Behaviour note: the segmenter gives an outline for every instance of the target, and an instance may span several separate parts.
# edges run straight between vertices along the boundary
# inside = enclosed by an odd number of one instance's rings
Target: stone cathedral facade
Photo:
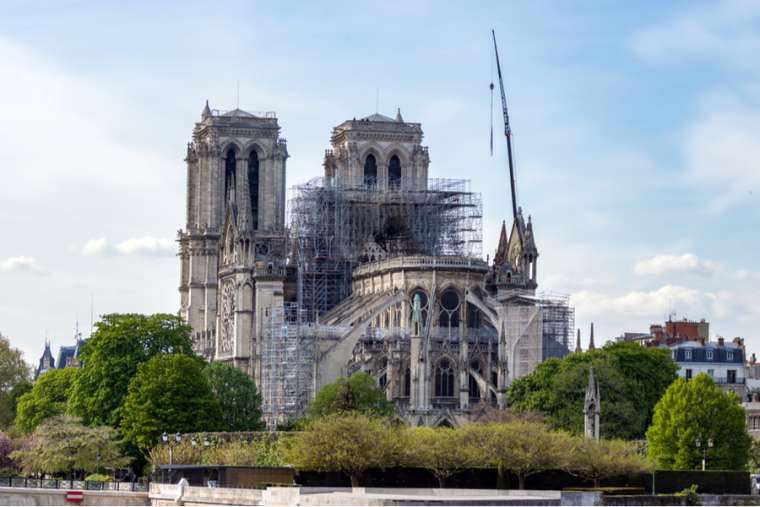
[[[564,355],[573,332],[573,311],[564,300],[536,294],[538,253],[531,218],[525,220],[520,209],[508,229],[505,221],[492,263],[480,257],[480,197],[463,182],[429,178],[430,160],[421,125],[378,114],[343,122],[332,131],[331,148],[325,153],[323,177],[296,188],[286,225],[285,202],[287,147],[275,114],[212,110],[206,104],[187,149],[187,224],[178,236],[181,265],[180,313],[192,327],[195,350],[210,360],[224,361],[244,370],[255,380],[263,396],[265,418],[271,426],[300,414],[319,387],[357,371],[368,372],[396,405],[400,416],[413,424],[456,424],[470,419],[481,405],[506,406],[505,390],[513,379],[528,373],[547,357]]]

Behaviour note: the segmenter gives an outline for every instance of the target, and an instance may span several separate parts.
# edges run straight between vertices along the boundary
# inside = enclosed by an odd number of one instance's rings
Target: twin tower
[[[187,148],[187,228],[178,232],[179,254],[181,259],[180,296],[180,314],[192,328],[195,350],[209,359],[228,362],[246,371],[258,381],[260,352],[257,338],[269,313],[297,298],[293,272],[285,263],[290,251],[285,220],[287,144],[279,135],[280,127],[274,113],[251,113],[238,109],[225,112],[210,109],[207,102]],[[363,185],[384,189],[425,187],[429,161],[426,148],[421,146],[422,130],[419,124],[404,122],[399,112],[395,119],[377,114],[366,118],[344,122],[333,130],[332,147],[325,156],[325,180],[328,185]]]

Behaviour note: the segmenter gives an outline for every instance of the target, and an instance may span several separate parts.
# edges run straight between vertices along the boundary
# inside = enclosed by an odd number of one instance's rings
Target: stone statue
[[[422,328],[422,318],[421,301],[421,297],[419,293],[416,293],[413,298],[412,307],[412,328],[415,335],[419,335]]]

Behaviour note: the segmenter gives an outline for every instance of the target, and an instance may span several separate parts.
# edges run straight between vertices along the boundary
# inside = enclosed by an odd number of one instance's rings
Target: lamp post
[[[166,432],[162,432],[161,438],[164,444],[168,445],[169,451],[169,466],[170,480],[173,462],[173,451],[174,447],[180,443],[182,438],[180,433],[176,431],[175,435],[171,436]]]
[[[703,444],[702,439],[698,438],[694,441],[697,448],[702,450],[703,457],[702,458],[702,471],[706,471],[706,457],[708,450],[713,447],[714,443],[712,438],[707,439],[706,445],[701,445]]]

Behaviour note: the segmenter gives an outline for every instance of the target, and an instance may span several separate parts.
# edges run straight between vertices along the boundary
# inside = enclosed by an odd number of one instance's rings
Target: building
[[[191,325],[195,350],[210,360],[227,362],[244,370],[255,380],[262,394],[264,415],[270,427],[300,414],[317,389],[341,376],[362,370],[370,374],[396,405],[401,416],[413,424],[455,424],[467,420],[482,403],[506,406],[505,391],[512,380],[530,372],[545,358],[566,355],[574,324],[574,313],[566,297],[537,293],[538,252],[531,217],[515,206],[510,229],[504,221],[493,263],[482,260],[481,197],[470,190],[468,181],[431,178],[429,149],[422,145],[422,125],[404,121],[399,110],[394,118],[378,114],[346,121],[333,129],[321,177],[291,188],[286,226],[285,170],[288,151],[275,114],[212,110],[206,103],[187,150],[187,224],[178,237],[181,266],[180,313]]]
[[[75,344],[70,346],[64,346],[60,347],[57,360],[54,359],[51,350],[51,345],[49,341],[46,341],[45,348],[36,368],[34,372],[34,381],[41,375],[52,369],[58,368],[77,367],[80,365],[79,357],[83,346],[86,341],[82,337],[77,325],[77,330],[75,333]]]
[[[703,319],[699,321],[692,321],[685,318],[683,319],[674,321],[671,316],[664,325],[660,325],[654,324],[650,326],[650,332],[651,340],[647,344],[652,346],[667,345],[669,346],[689,341],[701,341],[705,342],[709,340],[709,323]]]
[[[746,394],[745,361],[744,341],[739,337],[727,344],[723,338],[718,338],[718,342],[685,341],[670,347],[673,359],[679,366],[678,375],[688,380],[700,373],[705,373],[712,377],[715,383],[727,391],[733,391],[743,400]]]

